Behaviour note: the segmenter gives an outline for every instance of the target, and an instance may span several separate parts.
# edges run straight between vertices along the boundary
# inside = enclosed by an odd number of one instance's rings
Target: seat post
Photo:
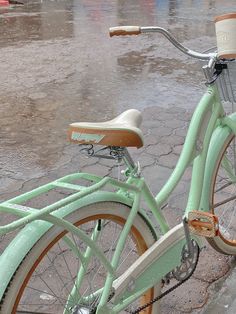
[[[127,148],[124,148],[123,151],[123,159],[125,163],[129,169],[130,170],[134,170],[136,166],[134,161],[131,156]]]

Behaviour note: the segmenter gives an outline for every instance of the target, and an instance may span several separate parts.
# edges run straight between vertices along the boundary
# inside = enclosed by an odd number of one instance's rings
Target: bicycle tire
[[[5,292],[0,308],[0,313],[4,314],[9,313],[16,314],[21,311],[30,311],[30,313],[64,313],[65,305],[67,297],[73,283],[70,283],[77,273],[78,269],[81,264],[79,260],[72,254],[68,257],[71,252],[64,244],[65,235],[71,238],[76,245],[81,244],[81,251],[85,252],[86,249],[79,239],[75,239],[75,235],[70,235],[57,226],[53,226],[44,234],[32,248],[22,262],[16,271]],[[79,209],[66,217],[67,220],[80,227],[90,234],[91,222],[102,220],[104,234],[103,243],[98,245],[103,245],[106,256],[113,253],[113,249],[116,241],[114,234],[116,231],[120,232],[130,212],[130,207],[119,203],[111,202],[100,202]],[[121,258],[120,268],[118,273],[122,273],[141,254],[154,242],[153,234],[145,220],[141,215],[137,215],[134,221],[130,238],[126,242],[126,248],[122,251]],[[101,286],[105,275],[102,268],[98,264],[97,258],[93,255],[93,263],[87,271],[89,278],[84,277],[85,284],[90,285],[96,279],[96,291]],[[153,298],[155,293],[160,292],[154,287],[141,297],[138,303],[120,313],[126,313],[141,304],[145,304]],[[76,306],[81,309],[81,313],[91,313],[82,310],[82,305],[74,304],[69,306],[72,314]],[[151,305],[146,311],[141,313],[155,314]],[[86,290],[81,284],[80,288],[84,290],[79,292],[82,296]],[[93,305],[88,305],[95,308],[97,300],[93,300]],[[93,276],[91,274],[93,270],[98,270]],[[109,240],[115,241],[111,246]],[[123,256],[126,252],[129,258]],[[59,272],[63,272],[59,279]],[[133,245],[128,241],[134,241]],[[92,291],[89,291],[89,295],[92,295]],[[73,266],[70,270],[68,266]],[[29,304],[25,303],[29,300]],[[61,295],[59,299],[59,292]]]
[[[211,238],[207,238],[210,245],[216,250],[221,253],[228,255],[236,255],[236,220],[234,216],[236,215],[236,200],[232,199],[236,193],[236,182],[232,182],[233,180],[229,178],[226,170],[225,172],[224,160],[229,161],[229,165],[231,165],[236,172],[236,153],[235,148],[236,140],[235,135],[231,133],[226,139],[219,152],[213,173],[211,183],[210,201],[211,207],[211,213],[217,216],[219,220],[219,235],[215,237]]]

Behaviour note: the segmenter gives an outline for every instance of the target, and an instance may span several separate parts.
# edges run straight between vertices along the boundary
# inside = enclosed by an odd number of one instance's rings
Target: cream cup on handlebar
[[[218,51],[218,55],[220,58],[224,58],[228,59],[232,58],[236,58],[236,13],[230,13],[228,14],[222,15],[215,18],[216,35]]]

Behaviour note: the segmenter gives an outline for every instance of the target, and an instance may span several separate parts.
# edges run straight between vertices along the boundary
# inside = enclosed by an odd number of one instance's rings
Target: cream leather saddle
[[[143,146],[143,137],[142,132],[139,128],[142,121],[142,117],[140,111],[133,109],[131,109],[124,112],[115,118],[106,122],[95,123],[91,122],[78,122],[70,124],[69,133],[69,138],[71,142],[82,144],[92,144],[108,146],[129,147],[136,147],[138,148]]]

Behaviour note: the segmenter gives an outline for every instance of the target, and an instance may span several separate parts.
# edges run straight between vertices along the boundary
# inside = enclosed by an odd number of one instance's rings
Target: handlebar
[[[141,28],[138,26],[119,26],[117,27],[111,27],[109,30],[110,37],[115,36],[120,36],[133,35],[137,35],[141,33]]]
[[[143,33],[151,33],[155,32],[160,33],[166,37],[173,45],[185,54],[197,59],[202,60],[208,60],[208,61],[216,58],[217,57],[217,53],[200,53],[187,48],[177,41],[175,37],[169,32],[165,29],[160,27],[148,26],[150,27],[130,26],[119,26],[117,27],[112,27],[109,29],[109,33],[111,37],[114,36],[137,35]]]

